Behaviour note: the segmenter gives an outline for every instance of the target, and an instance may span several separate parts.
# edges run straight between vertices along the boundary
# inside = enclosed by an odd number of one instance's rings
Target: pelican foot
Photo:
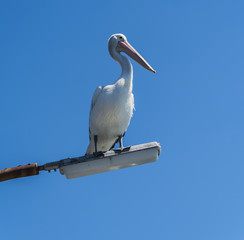
[[[131,146],[126,146],[128,147],[123,147],[122,149],[120,148],[116,148],[112,149],[113,151],[117,153],[126,152],[130,150]]]
[[[123,150],[124,151],[129,151],[131,147],[132,146],[126,146],[128,147],[124,147]]]
[[[104,152],[102,151],[96,151],[98,152],[93,152],[93,156],[96,157],[100,156],[104,156]]]

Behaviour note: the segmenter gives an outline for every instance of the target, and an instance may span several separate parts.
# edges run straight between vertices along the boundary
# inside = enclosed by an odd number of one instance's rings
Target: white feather
[[[87,154],[92,154],[95,150],[94,135],[98,135],[97,151],[106,151],[110,149],[118,138],[119,136],[124,134],[128,127],[133,114],[134,102],[134,97],[132,93],[126,88],[122,87],[118,84],[113,84],[99,89],[99,95],[95,96],[98,91],[98,87],[94,94],[93,99],[97,99],[94,101],[92,101],[92,107],[90,112],[89,127],[89,131],[90,143],[87,150]]]

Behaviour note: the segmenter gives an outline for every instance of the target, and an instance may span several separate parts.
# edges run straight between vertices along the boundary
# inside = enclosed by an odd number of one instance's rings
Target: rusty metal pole
[[[34,164],[21,165],[17,167],[9,168],[3,169],[5,170],[0,170],[0,182],[8,180],[17,178],[30,176],[37,175],[39,174],[39,170],[40,170],[37,163],[32,163]]]

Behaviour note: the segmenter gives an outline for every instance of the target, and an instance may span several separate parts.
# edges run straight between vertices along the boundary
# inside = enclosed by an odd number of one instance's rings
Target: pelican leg
[[[98,153],[97,149],[98,137],[97,135],[94,135],[94,142],[95,148],[95,152],[93,152],[93,154],[95,157],[100,156],[104,156],[104,152],[100,151]]]
[[[94,135],[94,140],[95,148],[95,152],[97,155],[97,146],[98,136],[96,135]]]
[[[122,152],[124,148],[123,145],[123,135],[121,134],[118,139],[120,147],[120,149]]]

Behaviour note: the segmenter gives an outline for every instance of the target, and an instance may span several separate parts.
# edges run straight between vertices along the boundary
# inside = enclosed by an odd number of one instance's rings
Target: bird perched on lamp
[[[155,73],[157,73],[134,48],[129,44],[124,34],[114,34],[109,38],[108,45],[108,49],[112,58],[120,64],[122,71],[120,76],[113,84],[102,87],[103,86],[98,86],[94,93],[91,104],[89,120],[89,136],[90,142],[86,152],[86,154],[91,154],[110,150],[118,141],[121,149],[123,151],[123,137],[129,125],[133,113],[134,103],[134,96],[132,92],[133,84],[133,68],[129,59],[120,53],[123,52],[133,59],[146,69]]]

